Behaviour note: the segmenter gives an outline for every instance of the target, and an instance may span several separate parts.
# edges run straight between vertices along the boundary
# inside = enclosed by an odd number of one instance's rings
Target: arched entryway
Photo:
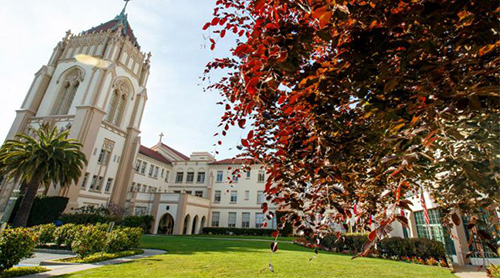
[[[198,216],[196,215],[193,220],[191,232],[191,234],[197,234],[197,228],[198,220]]]
[[[184,235],[187,234],[188,230],[189,232],[188,228],[190,220],[190,216],[189,214],[185,216],[183,228],[183,233]]]
[[[206,218],[207,217],[203,216],[200,223],[199,234],[202,234],[203,233],[203,229],[205,226]]]
[[[169,235],[173,234],[174,224],[174,218],[169,213],[165,213],[160,220],[158,227],[157,234],[165,234]]]

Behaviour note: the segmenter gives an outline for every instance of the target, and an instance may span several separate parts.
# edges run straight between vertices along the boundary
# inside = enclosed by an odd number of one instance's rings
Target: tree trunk
[[[25,227],[27,224],[33,203],[38,191],[39,183],[39,177],[34,177],[27,185],[26,189],[26,193],[24,195],[18,210],[15,216],[14,220],[12,224],[13,227]]]

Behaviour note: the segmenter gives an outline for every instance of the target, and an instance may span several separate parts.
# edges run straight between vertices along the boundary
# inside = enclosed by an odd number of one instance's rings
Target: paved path
[[[152,256],[157,255],[168,253],[164,250],[152,249],[144,249],[144,253],[132,256],[120,258],[102,262],[90,264],[84,264],[62,265],[42,265],[47,268],[51,271],[25,276],[22,277],[38,277],[36,278],[45,277],[50,277],[67,274],[94,268],[101,267],[106,265],[117,264],[128,262],[135,260]]]
[[[459,277],[462,278],[487,278],[487,276],[485,270],[478,271],[478,267],[474,266],[455,266],[454,268],[455,272],[454,274]]]
[[[75,256],[71,254],[49,253],[47,252],[35,252],[34,257],[32,258],[26,259],[21,261],[17,266],[39,266],[42,261],[53,260],[55,260],[73,257]]]

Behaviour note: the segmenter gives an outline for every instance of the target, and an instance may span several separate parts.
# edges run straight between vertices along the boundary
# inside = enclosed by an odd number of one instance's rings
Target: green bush
[[[150,215],[146,215],[142,216],[128,216],[123,219],[122,225],[126,227],[138,227],[142,228],[145,233],[149,233],[150,230],[152,226],[154,219],[154,217]]]
[[[16,267],[0,272],[0,278],[20,277],[23,276],[39,273],[48,271],[50,270],[44,267],[35,266],[31,266],[29,267]]]
[[[92,254],[103,251],[106,241],[107,233],[94,226],[84,226],[77,232],[73,242],[71,244],[71,250],[81,258],[85,257]]]
[[[114,230],[107,235],[106,245],[104,250],[109,253],[113,253],[128,250],[134,249],[138,247],[143,233],[142,228],[131,228],[119,228]]]
[[[8,269],[19,263],[23,259],[30,258],[33,254],[33,250],[36,245],[36,237],[34,233],[28,229],[24,228],[17,228],[13,229],[8,229],[4,230],[0,237],[0,272]]]
[[[71,243],[73,242],[76,235],[81,228],[85,226],[82,225],[70,224],[66,224],[59,227],[57,227],[54,233],[54,242],[59,246],[66,245],[64,246],[71,247]]]
[[[30,214],[28,221],[27,226],[30,227],[37,225],[45,224],[53,222],[59,218],[66,207],[69,199],[65,197],[55,196],[37,196],[34,201],[31,209]],[[12,223],[22,199],[23,198],[18,198],[14,206],[9,223]]]
[[[271,236],[274,231],[273,229],[245,228],[235,228],[215,227],[206,227],[202,229],[202,233],[205,234],[227,235],[238,235],[259,236]]]
[[[46,225],[42,225],[34,226],[32,230],[34,231],[38,238],[40,246],[41,245],[46,245],[46,244],[55,242],[55,237],[54,237],[56,229],[56,226],[53,224],[44,224]]]
[[[99,214],[91,213],[75,213],[73,214],[64,214],[59,217],[59,221],[60,219],[63,223],[82,224],[86,224],[107,223],[112,222],[119,223],[121,222],[121,218],[116,216],[107,216]]]
[[[409,257],[415,257],[423,259],[427,259],[431,258],[438,259],[445,257],[445,250],[443,245],[441,242],[424,238],[407,238],[393,237],[391,238],[386,238],[379,242],[377,250],[379,254],[384,257],[394,257],[401,258],[406,256]],[[368,237],[365,235],[344,235],[341,239],[337,240],[336,235],[328,235],[320,241],[320,244],[327,249],[337,252],[354,254],[360,252],[363,245],[368,241]]]

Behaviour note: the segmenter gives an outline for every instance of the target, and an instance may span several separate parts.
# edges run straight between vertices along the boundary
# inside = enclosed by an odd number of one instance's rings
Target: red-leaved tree
[[[443,221],[448,224],[461,224],[457,212],[470,215],[496,211],[500,203],[499,79],[500,75],[499,2],[495,0],[355,0],[349,1],[317,0],[218,0],[213,19],[203,29],[210,28],[212,48],[230,31],[241,38],[235,42],[231,57],[215,60],[207,65],[205,75],[216,69],[223,69],[227,72],[220,81],[208,87],[221,93],[226,110],[221,123],[223,135],[232,126],[244,127],[251,122],[250,132],[241,142],[244,152],[242,156],[257,159],[264,164],[269,174],[265,190],[268,201],[290,212],[285,219],[310,236],[329,232],[331,223],[345,224],[347,219],[355,217],[360,226],[367,229],[372,215],[377,225],[362,253],[366,254],[375,241],[388,234],[391,222],[398,221],[406,226],[408,220],[396,211],[409,208],[408,194],[416,193],[422,188],[429,192],[445,214]],[[483,240],[496,249],[485,233]],[[352,208],[357,207],[355,216]]]

